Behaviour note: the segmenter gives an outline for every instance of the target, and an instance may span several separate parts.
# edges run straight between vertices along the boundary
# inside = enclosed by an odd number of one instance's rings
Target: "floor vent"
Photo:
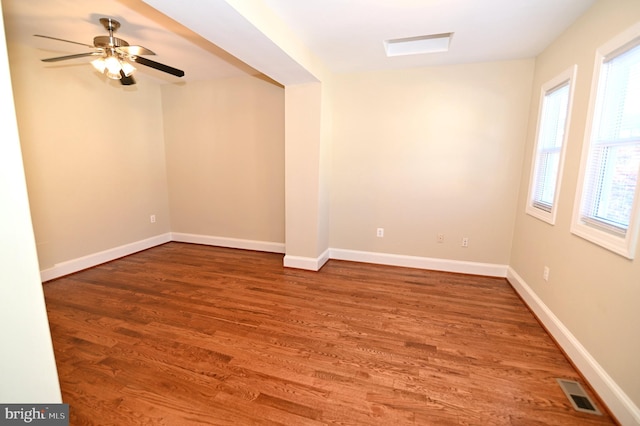
[[[571,403],[575,410],[593,414],[602,415],[593,402],[588,396],[582,386],[578,382],[565,379],[556,379],[565,394]]]

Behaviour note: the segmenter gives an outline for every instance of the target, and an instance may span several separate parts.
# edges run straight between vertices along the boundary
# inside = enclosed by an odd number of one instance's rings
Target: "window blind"
[[[550,213],[554,202],[561,152],[566,126],[570,87],[570,81],[565,81],[546,93],[544,97],[540,122],[539,137],[537,144],[536,168],[533,197],[533,206]]]
[[[624,46],[605,58],[601,67],[593,125],[591,143],[581,210],[581,215],[584,222],[611,233],[624,236],[629,226],[635,199],[640,163],[640,40],[636,39],[632,44]]]

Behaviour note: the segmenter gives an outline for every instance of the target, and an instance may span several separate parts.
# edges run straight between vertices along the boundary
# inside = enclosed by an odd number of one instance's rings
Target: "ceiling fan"
[[[43,62],[54,62],[84,57],[97,56],[91,63],[98,71],[104,74],[110,79],[119,80],[122,85],[134,85],[135,81],[132,75],[135,69],[131,62],[145,66],[179,77],[183,77],[185,73],[179,69],[150,60],[140,55],[156,55],[153,51],[141,46],[131,45],[126,41],[113,35],[121,25],[117,20],[110,18],[99,18],[100,22],[108,32],[108,36],[96,36],[93,40],[93,45],[37,34],[33,36],[85,46],[94,50],[90,52],[82,53],[50,58],[42,59]]]

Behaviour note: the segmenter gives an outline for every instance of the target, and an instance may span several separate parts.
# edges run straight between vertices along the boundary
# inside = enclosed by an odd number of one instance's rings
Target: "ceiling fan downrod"
[[[100,18],[99,20],[100,22],[109,33],[110,37],[113,37],[113,33],[114,33],[119,29],[121,25],[117,20],[110,18]]]
[[[94,46],[108,50],[113,54],[116,47],[129,46],[127,42],[113,35],[119,29],[121,24],[117,20],[110,18],[100,18],[100,22],[108,32],[108,36],[98,36],[94,37]]]

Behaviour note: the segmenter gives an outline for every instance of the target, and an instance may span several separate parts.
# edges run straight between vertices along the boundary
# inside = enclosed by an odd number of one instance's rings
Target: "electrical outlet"
[[[378,237],[384,237],[384,228],[377,228],[376,235]]]
[[[548,281],[549,279],[550,270],[548,266],[545,266],[543,270],[543,277],[544,281]]]
[[[464,247],[468,247],[469,241],[468,237],[463,237],[462,240],[461,246]]]
[[[437,233],[437,242],[440,243],[444,243],[444,238],[445,238],[443,233],[439,233],[438,235]]]
[[[152,214],[151,216],[150,214],[150,223],[156,223],[156,215]]]

